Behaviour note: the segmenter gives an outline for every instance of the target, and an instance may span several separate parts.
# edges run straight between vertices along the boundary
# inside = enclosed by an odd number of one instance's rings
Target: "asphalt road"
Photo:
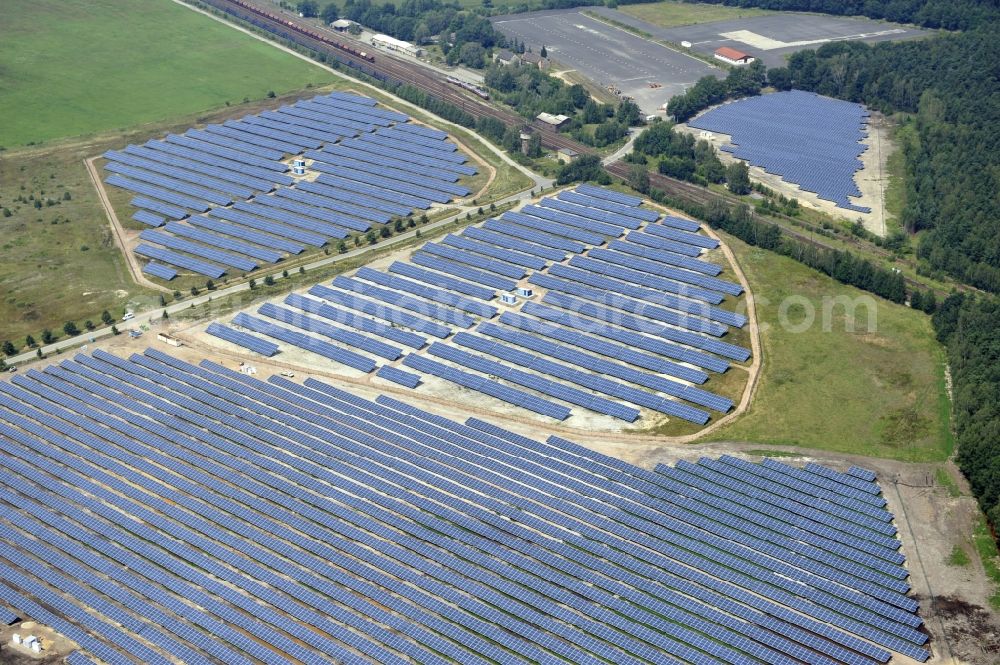
[[[781,66],[789,54],[802,50],[817,48],[830,41],[855,40],[870,42],[916,38],[927,35],[927,31],[902,25],[865,18],[799,13],[786,13],[668,28],[663,28],[630,16],[622,11],[595,6],[590,11],[636,28],[652,35],[655,39],[679,44],[684,41],[692,42],[692,50],[710,57],[718,47],[727,46],[743,51],[763,60],[768,67]]]
[[[537,52],[544,44],[549,54],[561,67],[576,70],[602,87],[613,84],[632,97],[646,114],[652,114],[671,97],[682,92],[703,76],[711,74],[723,75],[723,71],[693,57],[673,50],[624,30],[584,15],[581,11],[593,9],[589,8],[544,11],[525,14],[494,17],[492,21],[497,29],[509,37],[516,37]],[[662,87],[650,88],[649,83],[660,83]]]

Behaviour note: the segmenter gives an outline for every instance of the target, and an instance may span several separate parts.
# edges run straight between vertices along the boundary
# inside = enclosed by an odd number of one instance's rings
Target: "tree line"
[[[1000,524],[1000,448],[997,444],[1000,439],[1000,374],[997,361],[1000,356],[1000,300],[992,296],[976,296],[957,293],[944,300],[932,318],[937,339],[946,345],[952,381],[953,407],[953,420],[957,449],[956,461],[970,484],[973,494],[992,525]]]
[[[859,288],[899,304],[907,302],[907,293],[905,279],[901,273],[880,266],[849,251],[823,248],[792,237],[783,232],[779,226],[755,219],[749,206],[743,203],[731,206],[720,197],[714,197],[703,205],[676,198],[654,187],[649,193],[650,199],[683,211],[693,217],[705,220],[710,226],[724,231],[753,246],[761,247],[789,257],[823,273],[842,283]],[[919,300],[925,302],[924,293]]]

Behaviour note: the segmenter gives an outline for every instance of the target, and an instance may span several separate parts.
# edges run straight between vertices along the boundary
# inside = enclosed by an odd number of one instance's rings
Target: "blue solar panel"
[[[0,553],[0,600],[60,632],[106,663],[166,662],[165,655],[184,662],[275,663],[323,658],[381,664],[522,662],[625,663],[806,662],[869,665],[889,659],[889,648],[921,661],[928,658],[915,601],[905,597],[895,537],[882,545],[838,531],[844,520],[816,507],[814,488],[850,486],[830,470],[749,466],[757,473],[776,474],[795,500],[753,489],[707,466],[747,473],[722,460],[646,471],[558,438],[540,443],[473,419],[466,426],[386,398],[371,402],[311,378],[302,385],[275,376],[265,383],[207,361],[197,368],[152,349],[127,361],[102,351],[1,382],[0,433],[8,443],[1,477],[9,510],[0,537],[18,549]],[[568,408],[436,360],[408,355],[405,365],[559,419],[569,416]]]
[[[400,131],[432,139],[441,140],[448,138],[448,134],[444,131],[413,123],[397,124],[396,129]]]
[[[593,354],[582,352],[555,342],[491,323],[484,323],[477,327],[476,331],[489,336],[542,354],[600,374],[618,378],[644,387],[725,413],[732,409],[732,401],[702,390],[668,379],[636,370]]]
[[[402,326],[443,339],[450,335],[451,331],[448,327],[408,313],[396,308],[386,306],[379,302],[356,296],[352,293],[334,290],[324,286],[316,285],[309,290],[309,294],[317,297],[364,313],[389,322],[394,325]]]
[[[343,113],[339,115],[334,115],[315,110],[318,106],[302,103],[292,106],[281,107],[277,112],[283,115],[310,121],[321,124],[334,125],[341,125],[360,132],[369,132],[374,130],[376,126],[371,123],[352,118],[351,114]]]
[[[472,260],[485,261],[487,257],[518,266],[535,270],[540,270],[545,268],[547,264],[545,260],[533,255],[500,247],[468,237],[464,234],[460,236],[449,234],[441,240],[445,244],[469,252],[468,256],[485,258],[469,258]],[[525,276],[522,271],[521,276]]]
[[[456,276],[464,280],[496,289],[508,291],[513,290],[516,286],[516,282],[510,279],[497,276],[488,272],[477,270],[462,264],[443,259],[429,251],[420,250],[411,255],[410,259],[412,263],[426,267],[436,271]]]
[[[500,217],[502,221],[512,222],[520,226],[529,228],[542,233],[560,236],[565,239],[571,239],[587,245],[598,246],[605,242],[605,237],[573,226],[541,219],[524,214],[512,212],[506,212]]]
[[[702,368],[720,373],[728,370],[729,366],[727,362],[712,355],[667,342],[660,339],[633,331],[643,329],[643,325],[638,318],[622,318],[622,327],[607,324],[581,316],[577,313],[546,306],[536,303],[528,302],[520,309],[523,313],[576,330],[592,334],[626,344],[633,348],[648,351],[665,357],[683,361]]]
[[[351,291],[416,312],[424,316],[442,321],[465,328],[470,327],[475,322],[472,318],[463,312],[436,304],[421,296],[415,297],[399,292],[396,288],[386,289],[364,283],[356,279],[349,278],[341,275],[334,280],[334,286]]]
[[[637,207],[642,203],[642,199],[638,197],[584,183],[577,187],[576,191],[582,194],[618,203],[626,206]]]
[[[629,206],[585,194],[581,192],[563,191],[558,196],[560,200],[613,213],[620,216],[629,217],[651,223],[659,217],[659,213],[647,209]]]
[[[656,335],[673,342],[683,344],[741,362],[748,360],[750,356],[749,350],[688,330],[661,325],[658,321],[673,317],[665,316],[657,312],[650,312],[656,308],[645,307],[633,308],[631,303],[624,299],[613,299],[583,290],[573,289],[573,293],[589,299],[592,294],[597,296],[593,303],[588,303],[568,295],[551,290],[543,296],[543,302],[567,309],[581,315],[628,328],[639,332]],[[612,309],[598,303],[612,303],[616,309]],[[656,321],[646,317],[655,313],[659,317]],[[642,316],[632,316],[625,311],[639,312]],[[679,318],[677,326],[681,321],[688,322],[687,318]],[[549,283],[565,288],[558,282]],[[536,273],[533,278],[544,277]]]
[[[388,202],[393,202],[419,209],[425,209],[430,207],[434,201],[428,198],[424,198],[390,188],[386,188],[344,177],[340,177],[326,173],[322,173],[315,179],[314,184],[330,187],[343,191],[348,191],[367,198]]]
[[[226,326],[213,322],[206,328],[206,333],[222,339],[260,354],[266,357],[270,357],[274,355],[278,352],[278,345],[259,338],[244,332],[238,331]]]
[[[542,206],[528,205],[522,208],[520,213],[582,229],[600,235],[616,238],[623,234],[623,226],[596,221]]]
[[[232,212],[249,213],[282,223],[273,225],[273,229],[282,229],[278,234],[318,247],[325,245],[328,238],[346,238],[348,234],[346,229],[315,218],[307,217],[302,211],[311,209],[306,206],[272,196],[261,196],[248,203],[241,201],[233,206]],[[293,235],[288,231],[289,226],[295,227],[297,232]],[[208,214],[217,216],[218,207]],[[269,233],[278,233],[269,229],[260,229]],[[247,222],[233,219],[243,224]]]
[[[716,249],[719,245],[719,241],[713,238],[694,233],[683,231],[670,227],[658,224],[648,224],[644,230],[646,233],[651,234],[674,241],[706,249]]]
[[[337,308],[308,297],[293,293],[288,295],[284,302],[289,305],[353,328],[380,336],[416,349],[422,348],[426,343],[426,338],[373,320],[353,313],[341,308]]]
[[[169,222],[164,229],[175,235],[195,240],[208,245],[234,251],[259,260],[274,263],[282,259],[282,253],[277,251],[239,241],[225,236],[212,233],[184,224]]]
[[[403,362],[407,367],[424,372],[491,396],[509,403],[561,421],[569,416],[571,410],[560,405],[547,401],[525,392],[507,387],[497,381],[456,369],[422,356],[408,355]]]
[[[860,156],[866,147],[862,142],[867,119],[860,105],[801,91],[788,91],[748,98],[716,108],[691,121],[690,126],[729,135],[735,147],[730,150],[735,156],[748,162],[835,203],[840,207],[857,210],[848,197],[860,197],[861,193],[855,181],[855,175],[863,166]]]
[[[625,253],[596,248],[589,252],[588,257],[633,270],[660,276],[672,280],[720,292],[734,296],[740,295],[743,291],[742,286],[737,283],[706,276],[686,270],[679,269],[653,261],[638,258]]]
[[[396,261],[390,265],[389,271],[417,281],[422,282],[460,293],[466,294],[480,299],[488,301],[495,297],[495,291],[483,287],[464,280],[437,273],[409,264]]]
[[[412,131],[415,125],[405,124],[407,125],[397,125],[390,128],[379,130],[380,135],[389,137],[422,146],[442,152],[453,152],[457,150],[457,146],[451,142],[434,137],[423,136],[418,132]]]
[[[276,114],[263,114],[259,116],[248,116],[243,118],[243,122],[249,124],[293,135],[297,137],[301,136],[315,142],[309,147],[316,147],[328,142],[335,142],[345,137],[356,135],[356,131],[345,127],[343,131],[336,132],[308,127],[298,123],[285,122],[278,119],[289,120],[289,116],[280,116]]]
[[[640,232],[631,232],[624,238],[628,242],[641,245],[646,247],[668,251],[690,257],[696,257],[701,254],[702,248],[682,242],[677,241],[658,236]]]
[[[669,251],[627,241],[614,240],[607,245],[608,249],[633,255],[659,263],[664,263],[711,276],[717,276],[722,272],[722,268],[716,264]]]
[[[104,181],[108,184],[115,186],[169,203],[200,212],[205,212],[210,206],[203,201],[186,196],[155,185],[130,179],[115,174],[110,176]]]
[[[719,337],[728,331],[729,321],[724,325],[717,320],[737,314],[692,301],[688,301],[664,294],[659,294],[574,268],[554,266],[549,274],[534,273],[529,279],[529,283],[552,290],[579,296],[658,321]]]
[[[377,223],[388,223],[393,215],[375,209],[353,205],[337,199],[321,194],[311,193],[294,189],[279,189],[274,195],[287,198],[321,209],[317,211],[321,214],[328,215],[323,208],[359,217],[360,221],[340,215],[333,217],[320,217],[340,225],[362,232],[367,231],[371,225],[364,220]]]
[[[406,216],[413,212],[413,208],[390,201],[384,201],[370,195],[358,193],[346,188],[332,186],[318,182],[301,181],[296,186],[298,190],[324,196],[366,208],[377,210],[395,216]]]
[[[316,148],[322,145],[327,140],[289,132],[280,127],[274,127],[262,124],[242,120],[226,122],[224,126],[258,136],[274,140],[292,147],[300,151],[307,148]]]
[[[134,250],[136,254],[157,260],[161,262],[180,267],[214,279],[222,277],[225,273],[224,269],[206,262],[195,259],[172,251],[141,244]]]
[[[478,227],[470,227],[463,231],[462,236],[491,245],[516,251],[525,254],[536,256],[546,261],[563,261],[566,257],[567,252],[505,235]]]
[[[464,154],[457,152],[446,151],[412,142],[405,137],[398,137],[394,138],[380,131],[374,133],[361,135],[358,142],[371,144],[393,149],[402,154],[408,153],[431,157],[443,161],[461,164],[468,161]]]
[[[491,305],[471,300],[463,296],[398,277],[390,274],[377,271],[367,267],[361,267],[355,277],[399,291],[415,295],[425,299],[444,304],[480,317],[489,318],[497,313],[497,308]]]
[[[393,147],[384,146],[368,140],[355,139],[343,142],[344,146],[353,150],[366,152],[386,159],[385,163],[400,166],[407,165],[409,170],[418,173],[431,169],[444,173],[452,172],[460,176],[464,175],[469,176],[474,175],[478,172],[475,167],[469,166],[446,159],[441,159],[412,152],[401,155],[399,150]]]
[[[153,262],[149,262],[141,268],[145,273],[168,281],[173,279],[177,275],[176,271],[166,266]]]
[[[320,180],[327,175],[348,180],[390,191],[398,192],[432,202],[445,203],[453,199],[451,195],[422,186],[416,185],[372,172],[343,165],[339,161],[335,163],[314,162],[311,168],[323,174],[316,180]]]
[[[248,198],[254,195],[255,191],[266,191],[273,187],[272,184],[237,174],[231,175],[223,171],[214,170],[206,165],[199,167],[200,163],[173,157],[164,153],[161,158],[175,164],[166,163],[153,159],[148,159],[125,152],[108,151],[103,156],[114,162],[160,174],[228,194],[232,198]],[[240,180],[261,185],[257,187],[245,186]],[[225,178],[212,177],[216,171]],[[157,155],[161,154],[151,150],[147,152]]]
[[[130,205],[139,208],[153,211],[159,213],[165,217],[177,220],[183,219],[189,215],[188,211],[180,207],[153,200],[143,196],[137,196],[130,200]]]
[[[288,325],[318,334],[354,348],[373,354],[391,361],[397,360],[402,354],[401,349],[359,333],[332,325],[299,312],[270,303],[266,303],[258,309],[258,313]]]
[[[159,231],[145,230],[140,233],[140,239],[161,245],[165,247],[201,257],[248,272],[257,268],[257,263],[244,257],[195,243],[188,240]]]
[[[14,623],[19,620],[19,616],[13,611],[5,607],[0,607],[0,625],[6,626]]]
[[[457,333],[454,338],[456,343],[496,357],[506,362],[515,364],[568,381],[599,393],[700,424],[705,424],[710,417],[704,411],[645,392],[585,371],[577,370],[532,354],[523,352],[506,345],[465,333]],[[584,393],[579,394],[587,396],[580,401],[588,401],[587,408],[632,422],[639,416],[639,410],[626,406],[624,412],[620,404]],[[443,353],[446,348],[451,352],[452,348],[433,344],[429,351]],[[494,374],[506,366],[498,364],[490,369]],[[565,386],[555,383],[560,393],[564,393]],[[464,359],[470,366],[479,360]],[[567,395],[561,398],[578,404]],[[541,377],[531,374],[533,382]]]
[[[522,226],[511,221],[506,221],[499,219],[488,219],[483,225],[482,229],[509,236],[554,249],[562,251],[562,256],[559,260],[565,259],[565,253],[581,253],[586,250],[586,245],[571,239],[553,235]]]
[[[452,198],[464,196],[470,193],[468,188],[434,177],[425,176],[401,170],[395,167],[383,164],[382,160],[369,162],[360,158],[370,153],[363,153],[352,157],[336,146],[328,146],[322,151],[307,152],[305,156],[319,161],[313,163],[312,169],[324,171],[329,166],[345,167],[357,171],[364,172],[366,178],[372,175],[397,181],[411,186],[415,186],[431,192],[439,192],[447,196],[446,201]]]
[[[143,148],[187,158],[210,165],[221,165],[228,169],[264,179],[272,179],[279,184],[290,184],[293,179],[283,174],[289,167],[280,161],[262,158],[218,145],[179,135],[167,135],[163,141],[148,141]],[[132,145],[126,151],[132,150]]]
[[[303,150],[300,146],[275,139],[267,138],[238,128],[238,124],[228,121],[222,125],[209,124],[201,131],[207,134],[213,134],[232,140],[234,144],[240,144],[240,149],[250,151],[249,146],[255,147],[260,146],[283,156],[287,154],[297,154]]]
[[[327,243],[330,236],[311,230],[320,228],[324,231],[329,229],[316,226],[319,222],[314,224],[304,221],[299,217],[276,210],[272,210],[260,205],[244,203],[237,203],[233,209],[216,208],[208,212],[209,216],[234,222],[255,229],[317,247],[321,247]],[[285,223],[280,223],[271,220],[280,219]]]
[[[114,162],[108,162],[105,167],[107,171],[120,174],[129,178],[183,194],[218,205],[228,205],[232,203],[233,197],[225,195],[219,192],[193,185],[189,183]]]
[[[380,377],[392,382],[412,389],[417,387],[420,382],[420,376],[411,372],[407,372],[391,366],[385,365],[376,372],[376,376]]]
[[[246,227],[235,224],[230,224],[219,220],[206,217],[192,217],[188,222],[194,226],[200,227],[233,237],[242,239],[260,246],[271,248],[278,251],[293,254],[301,253],[305,248],[301,245],[290,241],[285,238],[258,232]]]
[[[216,145],[231,150],[247,154],[262,160],[277,162],[284,158],[285,153],[281,150],[240,139],[250,136],[240,132],[213,125],[201,130],[193,129],[187,131],[183,136],[199,141]]]
[[[270,323],[261,319],[240,313],[233,320],[233,324],[264,335],[277,339],[367,373],[375,369],[375,362],[359,354],[338,347],[330,343],[290,329]]]
[[[544,197],[538,204],[543,207],[551,209],[626,228],[634,230],[641,227],[642,221],[635,218],[619,215],[606,211],[570,203],[554,197]]]
[[[166,221],[164,217],[152,213],[146,210],[140,209],[131,216],[135,220],[153,227],[161,227]]]

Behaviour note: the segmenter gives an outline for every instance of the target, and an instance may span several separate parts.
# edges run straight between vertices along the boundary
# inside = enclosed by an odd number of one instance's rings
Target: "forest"
[[[786,67],[768,69],[765,82],[780,90],[795,88],[862,103],[888,114],[899,113],[898,121],[911,127],[913,139],[902,142],[906,172],[906,197],[901,219],[906,229],[917,236],[917,254],[925,272],[945,274],[981,289],[1000,294],[1000,236],[995,228],[1000,215],[1000,175],[1000,59],[982,56],[993,48],[999,23],[986,23],[964,33],[942,35],[921,40],[870,45],[858,42],[840,42],[792,55]],[[684,94],[671,99],[668,109],[680,122],[723,100],[759,93],[760,69],[752,76],[749,68],[737,79],[733,73],[723,81],[706,76]]]
[[[954,294],[943,301],[932,319],[937,337],[947,348],[953,388],[953,424],[956,436],[957,461],[987,517],[995,529],[1000,522],[1000,451],[997,444],[1000,439],[1000,301],[995,297]]]
[[[456,3],[447,3],[440,0],[406,0],[398,5],[388,2],[376,4],[369,0],[346,0],[342,13],[343,17],[357,22],[372,30],[418,44],[424,44],[436,38],[450,64],[464,64],[471,67],[482,68],[486,63],[488,50],[495,46],[505,46],[505,38],[495,30],[489,20],[478,14],[461,9]]]
[[[530,64],[505,65],[493,64],[484,71],[484,83],[491,91],[493,98],[506,104],[516,111],[529,122],[541,112],[566,115],[571,119],[560,131],[569,134],[579,142],[595,147],[604,147],[622,139],[628,134],[629,127],[644,123],[639,107],[632,101],[628,100],[616,104],[603,104],[596,102],[581,84],[568,84]],[[494,136],[497,132],[487,127],[487,135]]]

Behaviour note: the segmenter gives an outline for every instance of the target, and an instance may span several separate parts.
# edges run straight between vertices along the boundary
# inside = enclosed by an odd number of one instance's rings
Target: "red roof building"
[[[729,47],[719,47],[714,53],[715,58],[732,65],[745,65],[753,62],[755,58],[748,54]]]

